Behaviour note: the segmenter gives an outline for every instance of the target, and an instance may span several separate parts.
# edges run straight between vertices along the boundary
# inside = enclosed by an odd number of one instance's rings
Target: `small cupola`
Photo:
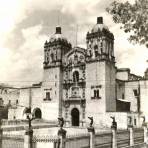
[[[103,17],[97,17],[97,24],[93,26],[93,27],[90,32],[91,33],[99,32],[105,30],[109,31],[108,27],[103,23]]]
[[[61,34],[61,27],[57,26],[56,29],[56,34]]]
[[[51,42],[61,41],[62,42],[68,43],[67,39],[63,36],[61,27],[59,26],[57,26],[55,30],[55,33],[51,36],[50,41]]]
[[[97,17],[97,24],[103,24],[103,17]]]
[[[62,64],[62,60],[63,60],[65,54],[70,50],[71,50],[71,43],[63,36],[61,27],[59,26],[58,25],[55,29],[55,33],[50,37],[49,41],[46,41],[44,45],[44,60],[43,65],[44,63],[44,68],[47,68],[51,66],[58,66]]]
[[[110,61],[114,63],[115,62],[114,53],[114,35],[109,31],[108,27],[104,24],[103,19],[103,17],[97,17],[96,23],[92,28],[87,34],[86,36],[87,48],[87,55],[88,55],[87,59],[90,60],[94,59],[99,60],[106,60]]]

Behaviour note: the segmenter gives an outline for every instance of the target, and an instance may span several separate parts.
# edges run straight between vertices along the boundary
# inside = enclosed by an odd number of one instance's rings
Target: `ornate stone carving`
[[[65,100],[64,103],[64,107],[67,108],[70,106],[70,102],[67,100]]]

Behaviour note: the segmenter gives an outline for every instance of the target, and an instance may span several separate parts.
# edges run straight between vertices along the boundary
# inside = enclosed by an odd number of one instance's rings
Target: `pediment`
[[[65,55],[64,61],[63,61],[65,66],[68,65],[77,65],[83,63],[85,63],[85,52],[86,50],[82,48],[76,47],[74,48]]]

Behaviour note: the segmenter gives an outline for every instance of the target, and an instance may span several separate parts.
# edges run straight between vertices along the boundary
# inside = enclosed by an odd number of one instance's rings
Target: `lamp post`
[[[27,108],[27,110],[25,114],[26,116],[27,121],[28,119],[28,127],[25,131],[24,144],[24,148],[33,148],[33,141],[32,143],[33,136],[32,121],[33,120],[36,118],[34,116],[31,112],[31,106],[28,107],[20,105],[18,105],[16,106],[23,107]]]
[[[25,144],[26,144],[25,148],[32,148],[33,147],[32,143],[33,135],[32,123],[31,125],[32,120],[34,120],[35,119],[32,114],[31,111],[31,107],[28,108],[28,113],[27,111],[26,116],[28,120],[28,127],[25,132],[25,138],[26,136],[25,140],[26,138]]]
[[[26,113],[26,116],[28,120],[28,130],[31,130],[32,128],[32,126],[31,121],[35,119],[35,116],[34,118],[31,112],[30,113]],[[30,108],[30,110],[31,110],[31,109]]]

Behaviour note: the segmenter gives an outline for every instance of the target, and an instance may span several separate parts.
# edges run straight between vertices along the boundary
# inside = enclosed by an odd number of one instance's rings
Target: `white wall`
[[[129,75],[128,71],[118,71],[116,74],[116,79],[122,80],[126,80],[125,81],[129,79]]]
[[[59,112],[58,103],[56,102],[45,102],[43,103],[42,104],[42,109],[41,107],[42,111],[42,118],[46,120],[57,120],[58,116],[58,110]]]

